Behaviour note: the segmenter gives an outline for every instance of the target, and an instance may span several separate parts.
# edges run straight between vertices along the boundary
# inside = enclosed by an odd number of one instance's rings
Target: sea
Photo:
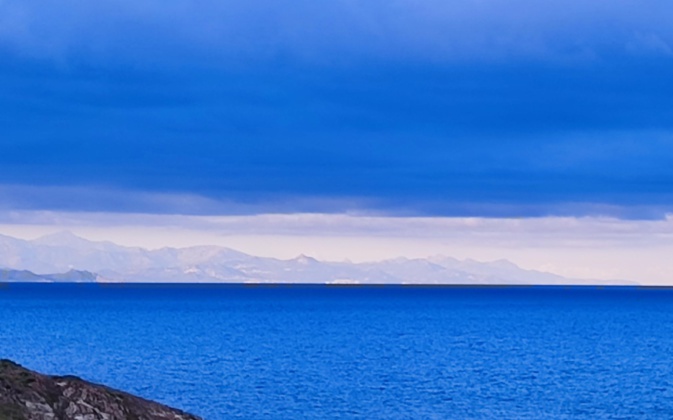
[[[596,419],[673,419],[673,289],[626,287],[433,287],[409,286],[238,285],[0,284],[0,358],[9,358],[33,370],[51,374],[72,374],[197,414],[206,419]]]

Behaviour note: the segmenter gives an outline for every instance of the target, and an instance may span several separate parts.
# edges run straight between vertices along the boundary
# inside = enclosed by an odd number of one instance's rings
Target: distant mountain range
[[[86,240],[67,231],[28,241],[0,235],[0,268],[0,280],[45,281],[156,282],[239,283],[325,283],[358,284],[398,284],[515,285],[528,284],[551,285],[586,284],[636,284],[631,282],[570,279],[549,273],[523,269],[506,260],[483,262],[438,256],[422,259],[399,258],[375,262],[361,263],[320,261],[304,255],[288,260],[253,256],[227,248],[215,246],[201,246],[185,248],[165,248],[154,250],[122,246],[109,242],[97,242]],[[43,275],[33,273],[64,273]]]

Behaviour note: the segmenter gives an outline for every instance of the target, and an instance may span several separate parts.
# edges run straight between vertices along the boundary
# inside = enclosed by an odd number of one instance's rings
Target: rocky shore
[[[101,385],[94,384],[73,376],[50,376],[31,371],[9,360],[0,360],[0,420],[152,420],[156,419],[171,420],[201,420],[199,417]]]

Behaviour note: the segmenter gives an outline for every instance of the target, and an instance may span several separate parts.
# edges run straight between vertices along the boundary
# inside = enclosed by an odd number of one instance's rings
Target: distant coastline
[[[0,269],[0,282],[13,282],[36,283],[89,283],[96,282],[100,279],[98,275],[89,271],[77,270],[72,269],[64,273],[38,274],[28,270]]]

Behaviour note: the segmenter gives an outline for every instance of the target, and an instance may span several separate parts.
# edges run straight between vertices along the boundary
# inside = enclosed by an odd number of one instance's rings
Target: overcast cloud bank
[[[251,1],[247,2],[120,0],[98,2],[66,1],[51,5],[31,0],[2,0],[0,4],[0,115],[4,130],[0,142],[0,199],[10,209],[198,214],[321,213],[359,212],[392,215],[522,217],[591,215],[624,218],[662,218],[673,209],[673,78],[671,11],[668,1],[434,1]]]

